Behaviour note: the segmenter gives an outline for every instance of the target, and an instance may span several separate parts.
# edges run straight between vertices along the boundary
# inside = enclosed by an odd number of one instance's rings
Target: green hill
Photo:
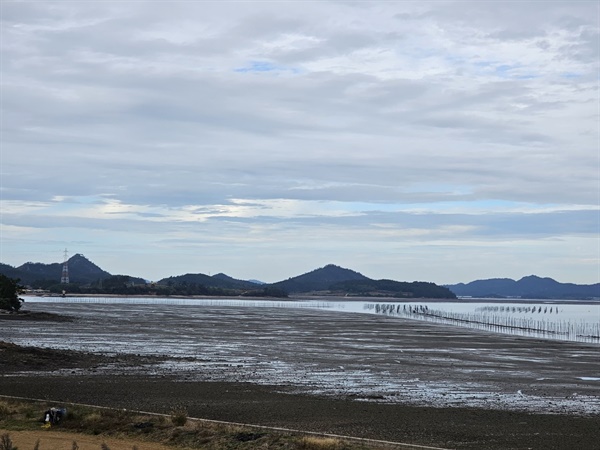
[[[370,280],[360,273],[331,264],[296,277],[286,280],[271,284],[271,286],[279,288],[291,293],[307,292],[329,290],[332,285],[345,281],[360,280]]]
[[[161,285],[174,286],[185,285],[189,286],[194,285],[202,285],[208,287],[213,287],[227,289],[257,289],[257,284],[248,281],[238,280],[221,273],[211,276],[201,273],[193,274],[189,273],[184,275],[173,276],[159,280],[157,284]]]
[[[63,263],[53,263],[49,264],[28,262],[16,268],[5,264],[0,265],[0,273],[13,278],[19,278],[22,285],[28,285],[33,287],[46,286],[55,283],[60,283]],[[84,284],[95,282],[101,279],[111,278],[111,274],[103,270],[99,267],[80,254],[76,254],[68,259],[69,279],[71,283]]]
[[[270,285],[292,293],[304,293],[315,292],[339,295],[347,295],[410,298],[457,298],[448,288],[425,282],[401,282],[390,280],[374,280],[354,271],[331,264],[324,267],[290,279]]]

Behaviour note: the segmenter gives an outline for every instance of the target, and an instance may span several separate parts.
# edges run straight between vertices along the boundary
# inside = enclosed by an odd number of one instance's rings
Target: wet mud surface
[[[600,449],[600,347],[592,345],[502,335],[396,318],[300,308],[239,308],[145,305],[52,305],[53,312],[70,317],[73,321],[1,322],[0,340],[40,347],[91,352],[90,361],[84,356],[40,367],[32,362],[12,365],[9,358],[24,358],[0,348],[0,394],[54,399],[164,412],[177,403],[186,404],[192,416],[328,432],[454,448],[491,449],[529,448],[560,449]],[[49,305],[27,305],[40,310]]]

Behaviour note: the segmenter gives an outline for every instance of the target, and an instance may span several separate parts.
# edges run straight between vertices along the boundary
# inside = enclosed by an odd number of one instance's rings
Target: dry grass
[[[102,420],[102,415],[98,412],[93,412],[91,413],[86,415],[82,418],[82,422],[88,425],[88,426],[92,426],[101,422]]]
[[[306,450],[341,450],[347,448],[341,440],[335,438],[331,438],[314,436],[306,436],[301,439],[299,449]]]
[[[171,421],[175,426],[179,427],[184,426],[187,422],[188,416],[188,412],[186,407],[182,405],[176,405],[170,410]]]
[[[9,434],[3,434],[0,438],[0,450],[17,450],[17,448],[13,446],[13,443],[11,439]]]

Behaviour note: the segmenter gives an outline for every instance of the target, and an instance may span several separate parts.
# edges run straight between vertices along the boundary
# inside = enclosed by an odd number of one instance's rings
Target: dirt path
[[[105,444],[112,450],[131,450],[135,446],[141,450],[173,450],[173,448],[159,444],[136,440],[126,439],[120,439],[65,432],[60,432],[48,430],[32,431],[8,431],[0,429],[0,435],[8,433],[14,445],[21,450],[33,450],[39,439],[39,450],[65,450],[73,448],[73,443],[76,442],[79,450],[100,450],[102,445]]]

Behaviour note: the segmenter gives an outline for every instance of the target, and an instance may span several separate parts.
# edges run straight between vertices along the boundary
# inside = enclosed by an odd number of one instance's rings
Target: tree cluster
[[[400,282],[392,280],[359,280],[355,281],[347,281],[330,286],[332,291],[338,291],[351,294],[365,296],[386,296],[400,298],[445,298],[452,299],[457,297],[447,288],[428,282]]]
[[[18,296],[23,292],[23,287],[19,285],[19,279],[10,278],[0,273],[0,309],[12,312],[18,312],[22,305],[23,299]]]
[[[287,292],[281,289],[270,287],[259,287],[255,289],[241,288],[229,288],[210,286],[195,282],[169,280],[164,283],[134,283],[131,277],[122,275],[116,275],[85,285],[76,283],[64,284],[56,284],[46,287],[50,292],[60,294],[64,291],[70,294],[91,294],[169,296],[237,296],[260,297],[288,297]]]

